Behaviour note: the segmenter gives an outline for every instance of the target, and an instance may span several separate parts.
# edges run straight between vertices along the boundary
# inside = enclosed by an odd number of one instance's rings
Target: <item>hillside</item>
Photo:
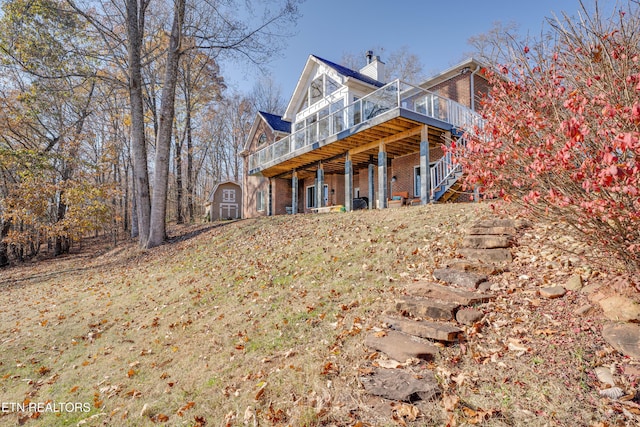
[[[314,426],[455,425],[474,424],[497,426],[526,425],[634,425],[639,419],[637,385],[640,375],[640,363],[617,353],[600,337],[604,320],[600,308],[588,292],[578,288],[555,300],[538,295],[539,287],[565,283],[579,274],[593,292],[635,295],[620,277],[614,290],[609,287],[613,274],[589,256],[589,249],[565,235],[560,228],[541,223],[520,231],[509,270],[490,278],[496,299],[476,307],[485,313],[482,321],[465,328],[465,341],[442,348],[433,363],[407,363],[405,369],[417,375],[424,369],[435,371],[443,396],[431,402],[396,403],[366,394],[358,378],[372,366],[384,366],[387,359],[364,346],[364,333],[381,326],[380,318],[409,282],[426,278],[455,255],[466,229],[477,219],[495,217],[488,205],[453,204],[374,211],[276,217],[186,228],[172,242],[154,250],[141,251],[132,243],[101,252],[86,248],[81,254],[14,267],[0,272],[0,385],[3,403],[59,404],[60,412],[20,413],[9,410],[0,412],[0,425],[101,425]],[[604,387],[593,372],[600,366],[614,367],[614,379],[627,395],[627,400],[612,400],[598,394]],[[573,254],[563,254],[556,245],[571,249]]]

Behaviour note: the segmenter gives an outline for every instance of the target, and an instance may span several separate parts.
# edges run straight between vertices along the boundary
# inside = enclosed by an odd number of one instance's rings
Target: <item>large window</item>
[[[338,90],[340,86],[338,82],[337,82],[327,75],[323,74],[312,81],[303,99],[302,107],[303,109],[313,105],[322,99]]]

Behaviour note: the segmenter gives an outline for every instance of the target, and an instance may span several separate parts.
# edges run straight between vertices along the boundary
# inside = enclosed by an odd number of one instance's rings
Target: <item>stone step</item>
[[[450,342],[458,342],[463,333],[461,329],[448,323],[436,322],[421,320],[416,320],[386,316],[382,320],[391,329],[422,338]]]
[[[444,268],[434,270],[433,275],[436,279],[444,282],[468,288],[476,289],[480,283],[487,281],[487,276],[471,272],[467,272],[455,269]]]
[[[377,351],[382,352],[394,360],[404,363],[407,359],[414,358],[425,360],[432,360],[438,353],[438,349],[435,345],[425,342],[418,338],[401,332],[390,330],[381,332],[368,334],[365,339],[365,345]]]
[[[517,221],[510,219],[490,219],[488,220],[482,220],[475,222],[477,223],[472,224],[471,228],[483,228],[502,227],[517,228]]]
[[[473,227],[467,230],[467,235],[500,235],[515,236],[516,232],[516,227]]]
[[[401,313],[405,312],[416,317],[425,317],[436,320],[454,320],[456,310],[460,307],[460,304],[452,302],[441,301],[433,299],[416,298],[416,297],[408,296],[396,299],[396,310]]]
[[[512,262],[513,258],[510,250],[505,248],[489,249],[480,249],[462,248],[458,249],[458,253],[469,260],[481,261],[487,263],[499,263]]]
[[[416,375],[401,369],[389,369],[373,368],[370,373],[359,377],[359,379],[366,391],[370,394],[397,401],[413,402],[419,400],[429,401],[440,395],[441,392],[439,384],[433,372],[428,370],[421,372],[419,379]]]
[[[473,305],[487,302],[494,298],[493,295],[464,290],[429,282],[416,282],[410,284],[405,287],[405,291],[411,296],[427,298],[454,303],[461,305]]]
[[[499,274],[503,272],[503,269],[498,267],[494,264],[488,264],[477,262],[472,262],[468,260],[457,259],[453,259],[446,262],[445,266],[454,269],[468,272],[472,272],[489,276]]]
[[[511,246],[513,242],[513,237],[508,236],[485,234],[478,234],[476,235],[468,235],[463,238],[462,246],[465,248],[478,249],[484,249],[507,248]]]

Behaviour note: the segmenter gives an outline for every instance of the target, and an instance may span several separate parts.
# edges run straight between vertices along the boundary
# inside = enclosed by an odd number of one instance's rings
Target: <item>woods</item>
[[[9,258],[24,259],[37,255],[44,243],[56,255],[68,252],[72,241],[93,233],[108,233],[115,240],[125,232],[138,238],[139,246],[149,248],[161,244],[166,238],[166,221],[195,221],[201,201],[216,183],[227,178],[238,179],[240,169],[235,156],[254,109],[245,95],[228,94],[219,66],[219,59],[232,57],[262,65],[284,43],[298,14],[295,2],[244,3],[241,14],[234,2],[125,0],[109,3],[67,0],[13,1],[3,2],[0,42],[0,66],[3,70],[0,91],[0,197],[1,236],[0,265],[7,265]],[[239,104],[247,106],[251,114],[232,114]]]

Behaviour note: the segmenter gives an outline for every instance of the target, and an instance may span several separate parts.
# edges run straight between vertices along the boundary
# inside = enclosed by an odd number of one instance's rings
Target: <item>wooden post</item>
[[[420,182],[421,188],[420,190],[421,204],[424,205],[430,202],[431,182],[431,174],[429,164],[430,163],[429,154],[428,127],[424,125],[421,132],[420,155],[420,173],[421,177]]]

